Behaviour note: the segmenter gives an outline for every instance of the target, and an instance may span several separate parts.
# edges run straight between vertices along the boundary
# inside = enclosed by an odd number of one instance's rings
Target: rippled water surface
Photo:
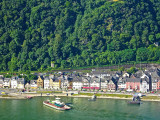
[[[53,97],[36,97],[30,100],[8,100],[0,99],[0,120],[156,120],[160,119],[160,102],[143,102],[143,104],[139,105],[131,105],[127,104],[127,100],[104,99],[98,99],[95,101],[88,101],[88,98],[79,98],[61,97],[62,101],[66,103],[73,103],[72,106],[74,108],[68,111],[59,111],[52,108],[47,107],[42,104],[43,100],[51,99],[51,100],[55,98]]]

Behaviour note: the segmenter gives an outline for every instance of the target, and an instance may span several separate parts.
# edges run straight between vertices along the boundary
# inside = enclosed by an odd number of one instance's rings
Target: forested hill
[[[67,0],[0,0],[0,71],[33,70],[46,69],[50,67],[52,61],[58,69],[59,67],[63,68],[88,66],[99,65],[103,65],[124,63],[128,61],[160,61],[160,47],[157,46],[160,40],[160,0]]]

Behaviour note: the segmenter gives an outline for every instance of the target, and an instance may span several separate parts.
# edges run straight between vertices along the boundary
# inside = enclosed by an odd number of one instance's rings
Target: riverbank
[[[94,93],[88,93],[72,94],[74,95],[63,93],[59,93],[49,94],[41,93],[43,94],[39,93],[12,93],[14,94],[10,94],[7,96],[0,96],[0,99],[28,99],[28,95],[30,97],[45,97],[49,96],[52,97],[50,96],[54,97],[52,96],[56,97],[54,96],[65,97],[81,97],[90,98],[93,94]],[[123,99],[132,100],[132,95],[124,94],[95,94],[96,95],[98,99]],[[160,96],[154,95],[156,96],[152,95],[146,95],[148,96],[144,96],[140,99],[143,101],[156,101],[160,102]]]

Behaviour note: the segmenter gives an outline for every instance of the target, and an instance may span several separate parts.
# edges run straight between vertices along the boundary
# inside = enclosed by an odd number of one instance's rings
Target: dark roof
[[[143,71],[141,70],[139,71],[138,71],[134,74],[133,74],[136,78],[140,78],[143,74]]]
[[[91,83],[95,81],[97,83],[101,82],[100,81],[100,78],[94,78],[96,77],[90,79],[92,80],[90,81]]]
[[[149,83],[149,79],[145,77],[146,78],[141,78],[141,82],[143,81],[147,81],[145,82]]]
[[[50,80],[49,76],[45,76],[44,80]]]
[[[59,82],[60,79],[56,77],[53,79],[53,82]]]
[[[37,80],[32,80],[31,79],[30,84],[36,83],[34,84],[37,84]]]
[[[139,78],[126,78],[126,82],[141,82],[141,79]]]
[[[82,82],[82,77],[73,77],[73,82]]]
[[[9,82],[10,80],[10,78],[4,78],[4,82]]]
[[[107,74],[107,72],[94,71],[91,72],[94,74],[99,74],[97,75],[103,74]]]
[[[0,81],[3,81],[5,79],[2,77],[0,77]]]

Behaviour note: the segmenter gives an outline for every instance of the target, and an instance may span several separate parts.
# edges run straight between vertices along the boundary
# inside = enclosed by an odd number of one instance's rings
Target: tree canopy
[[[99,65],[106,65],[124,63],[131,61],[160,61],[160,47],[158,46],[160,39],[160,0],[0,0],[0,71],[9,71],[43,70],[50,67],[51,61],[54,61],[55,67],[60,68],[66,68]]]

